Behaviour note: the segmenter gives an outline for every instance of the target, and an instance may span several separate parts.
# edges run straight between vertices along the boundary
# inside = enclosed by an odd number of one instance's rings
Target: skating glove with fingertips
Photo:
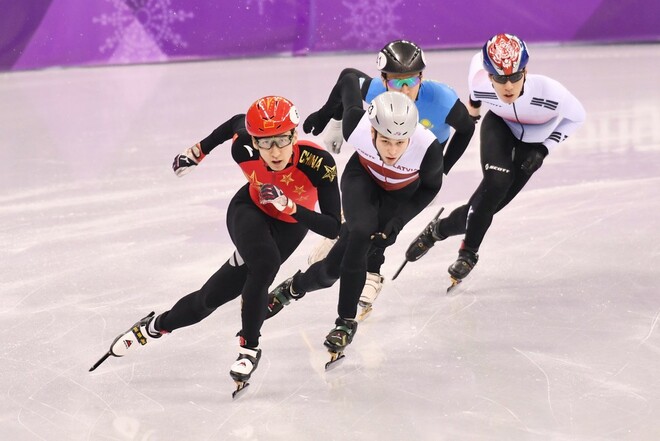
[[[326,149],[336,154],[340,153],[343,142],[342,124],[341,120],[337,120],[333,118],[327,125],[323,133],[323,141]]]
[[[395,243],[398,234],[404,226],[404,220],[398,217],[396,217],[387,222],[387,223],[381,232],[377,233],[372,236],[372,241],[374,245],[380,247],[384,248],[389,246]]]
[[[273,184],[263,184],[260,189],[260,204],[271,204],[279,211],[289,215],[295,213],[296,209],[296,204],[284,194],[280,188]]]
[[[530,144],[530,150],[528,154],[526,159],[522,162],[521,166],[521,170],[528,175],[532,174],[542,166],[544,159],[548,153],[548,149],[541,143]]]
[[[201,148],[201,145],[198,143],[193,146],[188,148],[174,158],[172,166],[174,173],[179,177],[180,177],[188,173],[204,159],[205,155]]]

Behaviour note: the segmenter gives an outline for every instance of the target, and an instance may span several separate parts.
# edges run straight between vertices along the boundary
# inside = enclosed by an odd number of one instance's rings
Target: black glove
[[[398,234],[404,226],[404,221],[398,217],[393,217],[385,226],[382,232],[375,233],[371,238],[374,245],[378,247],[385,248],[395,243]]]
[[[309,134],[310,132],[314,135],[317,136],[322,133],[332,116],[327,117],[323,117],[320,110],[309,115],[305,120],[303,124],[303,129],[305,133]]]
[[[529,144],[530,148],[526,158],[521,165],[521,170],[528,175],[532,174],[541,167],[544,160],[548,153],[548,149],[541,143],[535,143],[533,144]]]

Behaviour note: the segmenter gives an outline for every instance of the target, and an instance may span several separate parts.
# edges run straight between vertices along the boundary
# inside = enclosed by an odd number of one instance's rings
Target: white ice
[[[172,158],[260,96],[279,93],[295,101],[304,117],[321,106],[342,67],[352,66],[375,74],[373,54],[299,58],[277,58],[143,66],[47,70],[0,74],[1,157],[0,192],[0,434],[1,440],[177,440],[447,440],[649,441],[660,439],[660,89],[657,80],[660,45],[605,46],[533,47],[529,70],[559,79],[583,101],[588,113],[587,125],[557,149],[514,202],[497,215],[480,251],[480,263],[453,296],[446,296],[447,266],[455,259],[460,237],[441,242],[422,260],[408,265],[396,281],[388,280],[372,314],[361,326],[341,365],[327,374],[322,368],[328,357],[322,343],[336,316],[337,286],[309,294],[262,327],[263,359],[243,396],[233,402],[229,367],[237,355],[240,301],[227,304],[197,326],[178,330],[131,356],[110,359],[91,374],[87,370],[108,348],[114,337],[150,311],[163,312],[182,296],[199,288],[233,251],[225,226],[226,203],[245,180],[223,144],[191,174],[177,179],[170,169]],[[480,181],[477,136],[431,205],[408,225],[388,252],[383,274],[389,278],[401,262],[407,245],[442,205],[449,210],[465,202]],[[448,83],[466,100],[466,73],[472,50],[429,53],[427,76]],[[296,254],[282,266],[277,282],[306,266],[307,255],[320,238],[311,232]],[[341,167],[351,153],[346,149],[336,157]]]

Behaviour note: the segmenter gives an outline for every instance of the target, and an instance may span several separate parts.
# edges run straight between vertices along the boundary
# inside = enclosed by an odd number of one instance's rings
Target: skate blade
[[[100,358],[89,370],[89,372],[92,372],[93,371],[109,358],[109,357],[113,355],[111,351],[108,351],[105,355]]]
[[[336,367],[338,362],[345,358],[345,355],[341,352],[330,352],[331,358],[331,360],[325,364],[325,370],[328,371]]]
[[[395,280],[399,275],[408,262],[407,258],[406,258],[397,270],[393,276],[391,280]]]
[[[371,313],[373,310],[373,306],[371,305],[360,305],[362,308],[357,318],[358,321],[361,322],[368,318]]]
[[[250,385],[247,381],[236,381],[235,379],[236,386],[236,390],[232,392],[232,398],[235,399],[241,396],[243,391]]]
[[[462,281],[461,279],[457,279],[453,277],[450,277],[451,281],[451,285],[447,288],[446,293],[449,294],[453,292],[456,288]]]

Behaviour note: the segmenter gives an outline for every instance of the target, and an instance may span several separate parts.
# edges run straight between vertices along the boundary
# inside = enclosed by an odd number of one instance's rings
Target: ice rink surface
[[[334,440],[651,441],[660,439],[660,89],[657,80],[660,45],[586,46],[531,46],[530,72],[549,75],[565,84],[586,105],[587,124],[554,151],[524,190],[495,220],[480,250],[480,263],[453,296],[446,295],[447,267],[455,259],[460,237],[441,242],[421,261],[409,264],[395,281],[388,280],[371,316],[361,326],[341,365],[324,373],[328,356],[321,343],[335,320],[338,286],[309,294],[262,327],[262,361],[243,396],[233,401],[229,367],[237,356],[240,300],[226,305],[198,325],[177,331],[127,357],[110,359],[91,374],[88,369],[108,348],[114,338],[148,312],[167,310],[182,296],[199,288],[234,251],[225,228],[226,205],[245,179],[222,144],[193,173],[178,179],[169,168],[174,157],[262,95],[282,94],[296,103],[303,117],[322,106],[342,67],[353,66],[375,75],[375,54],[35,71],[0,74],[0,146],[3,166],[0,181],[0,439],[16,441],[130,440],[137,441],[224,440]],[[449,211],[465,202],[480,181],[476,136],[433,203],[406,227],[388,253],[383,273],[389,279],[402,260],[407,245],[442,205]],[[428,53],[426,77],[450,84],[467,101],[467,69],[473,50]],[[281,269],[277,282],[306,266],[307,255],[320,238],[311,232],[294,256]],[[347,147],[337,157],[340,169],[351,153]]]

